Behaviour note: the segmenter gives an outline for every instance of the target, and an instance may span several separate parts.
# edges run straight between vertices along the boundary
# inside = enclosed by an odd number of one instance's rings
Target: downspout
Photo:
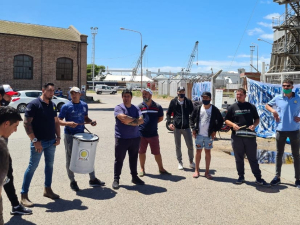
[[[77,50],[77,64],[78,72],[77,81],[78,85],[77,85],[81,90],[81,56],[80,58],[81,49],[78,49],[81,47],[80,43],[78,43]]]
[[[41,39],[41,85],[40,89],[42,89],[43,85],[43,39]]]

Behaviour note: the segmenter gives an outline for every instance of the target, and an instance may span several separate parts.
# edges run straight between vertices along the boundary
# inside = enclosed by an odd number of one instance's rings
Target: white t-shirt
[[[208,130],[210,122],[211,115],[212,111],[212,107],[211,105],[209,109],[205,109],[204,106],[205,105],[202,105],[200,111],[199,128],[199,132],[198,134],[203,136],[208,137]]]

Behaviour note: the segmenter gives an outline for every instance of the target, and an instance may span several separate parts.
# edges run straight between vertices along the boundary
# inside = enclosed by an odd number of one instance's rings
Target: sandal
[[[214,179],[213,178],[209,173],[204,175],[206,176],[205,177],[210,180]]]
[[[165,170],[164,171],[160,171],[158,172],[162,175],[172,175],[172,174]]]
[[[143,177],[145,175],[145,171],[141,171],[139,174],[139,177]]]

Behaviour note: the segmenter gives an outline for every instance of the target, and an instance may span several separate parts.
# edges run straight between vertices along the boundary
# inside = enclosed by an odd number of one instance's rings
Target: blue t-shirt
[[[137,126],[132,126],[123,124],[117,117],[120,114],[124,114],[133,118],[139,118],[142,114],[140,110],[137,106],[133,105],[130,106],[132,107],[127,108],[123,103],[118,105],[117,105],[114,110],[114,115],[116,119],[115,130],[115,137],[118,138],[127,139],[140,137],[139,131],[139,127]]]
[[[300,123],[298,123],[294,121],[294,117],[299,115],[300,111],[300,97],[293,92],[293,94],[291,98],[290,99],[282,94],[275,96],[270,102],[266,103],[271,106],[271,107],[276,106],[276,110],[279,116],[280,120],[279,122],[276,122],[277,126],[276,130],[279,131],[295,131],[300,129]]]
[[[143,137],[153,137],[158,136],[158,131],[157,133],[158,127],[158,118],[163,116],[163,110],[161,106],[157,103],[152,100],[152,102],[150,106],[148,107],[146,103],[142,102],[144,103],[139,104],[139,107],[142,113],[144,119],[144,123],[140,125],[139,126],[140,135]]]
[[[61,90],[56,90],[55,93],[56,96],[59,97],[63,97],[63,91]]]
[[[39,140],[44,140],[46,141],[51,140],[56,138],[55,131],[55,118],[57,115],[57,109],[55,104],[51,101],[49,101],[49,105],[45,102],[39,97],[32,101],[28,104],[25,112],[25,117],[31,117],[33,118],[32,122],[32,126],[35,137]]]
[[[78,103],[74,103],[71,101],[69,101],[69,102],[63,105],[60,112],[59,117],[61,119],[65,119],[65,121],[70,122],[72,122],[84,124],[84,117],[88,115],[88,107],[86,103],[82,101],[81,101]],[[66,125],[64,130],[66,134],[71,134],[73,135],[77,133],[83,133],[84,131],[84,125],[79,125],[74,128],[67,126]]]

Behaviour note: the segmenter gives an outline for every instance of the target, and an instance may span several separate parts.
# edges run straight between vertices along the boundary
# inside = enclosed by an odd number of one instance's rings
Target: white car
[[[14,95],[12,98],[11,103],[8,105],[19,110],[20,113],[24,113],[27,106],[27,104],[38,97],[42,95],[42,91],[36,90],[26,90],[24,91],[18,91],[18,95]],[[58,112],[59,110],[60,112],[61,107],[66,103],[70,101],[67,99],[54,96],[53,95],[52,101],[56,104]]]

